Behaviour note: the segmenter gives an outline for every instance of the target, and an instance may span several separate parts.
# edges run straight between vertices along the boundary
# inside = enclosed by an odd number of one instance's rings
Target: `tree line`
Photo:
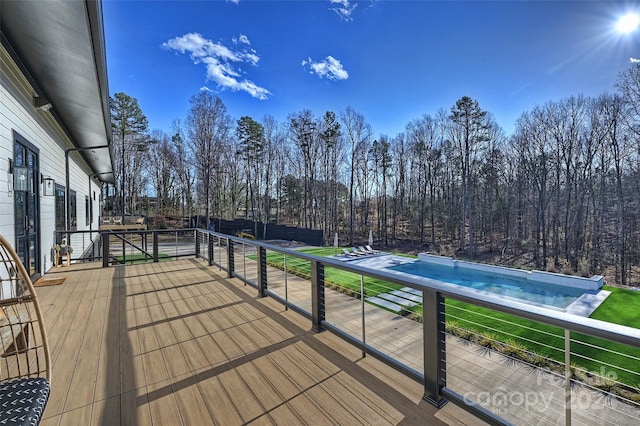
[[[488,254],[505,261],[523,255],[537,268],[589,275],[609,270],[619,284],[630,284],[629,274],[640,262],[640,143],[640,64],[633,63],[617,77],[616,92],[595,97],[573,96],[536,106],[520,115],[512,135],[507,136],[490,112],[483,110],[478,101],[464,95],[453,106],[410,120],[401,134],[376,136],[363,115],[350,107],[318,116],[306,109],[289,115],[283,123],[268,115],[258,120],[248,116],[232,119],[220,98],[204,90],[191,98],[186,120],[175,120],[171,134],[148,130],[147,120],[133,97],[117,92],[111,99],[116,180],[111,207],[118,211],[135,211],[138,201],[152,194],[156,198],[152,213],[160,224],[168,216],[206,218],[197,225],[208,228],[210,217],[229,219],[240,217],[257,222],[287,224],[323,230],[329,244],[337,232],[346,245],[361,242],[372,232],[377,243],[391,247],[404,241],[443,254],[473,258]]]

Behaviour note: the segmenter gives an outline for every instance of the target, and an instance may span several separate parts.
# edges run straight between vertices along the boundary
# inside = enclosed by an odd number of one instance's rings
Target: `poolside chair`
[[[359,250],[363,253],[369,255],[374,254],[374,252],[369,250],[362,246],[359,246]]]
[[[22,262],[11,245],[0,234],[0,424],[39,424],[50,394],[51,367],[49,349],[41,312],[32,282]]]
[[[344,254],[350,257],[354,257],[358,255],[357,254],[350,251],[346,248],[344,248],[342,249]]]
[[[380,251],[372,248],[370,245],[366,245],[365,247],[368,252],[372,254],[380,253]]]
[[[363,252],[358,249],[355,247],[351,247],[351,249],[355,254],[359,256],[363,256],[367,254],[366,252]]]

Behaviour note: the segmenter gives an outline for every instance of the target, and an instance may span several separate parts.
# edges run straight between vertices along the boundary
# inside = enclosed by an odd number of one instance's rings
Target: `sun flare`
[[[621,17],[618,21],[616,27],[619,33],[629,33],[637,29],[640,24],[640,16],[636,13],[628,13]]]

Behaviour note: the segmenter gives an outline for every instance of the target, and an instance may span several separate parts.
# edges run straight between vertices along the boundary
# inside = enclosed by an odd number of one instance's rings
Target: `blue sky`
[[[396,136],[409,121],[442,108],[449,110],[462,95],[478,100],[481,107],[494,115],[498,123],[510,134],[519,115],[537,105],[575,95],[596,96],[604,92],[613,92],[617,74],[628,66],[631,57],[640,57],[640,32],[624,35],[615,32],[615,21],[627,11],[640,9],[637,4],[611,1],[370,1],[328,0],[266,1],[251,0],[223,1],[135,1],[103,0],[103,6],[110,93],[123,92],[137,98],[151,128],[171,133],[173,119],[186,120],[191,96],[208,89],[220,97],[235,120],[246,114],[259,121],[267,114],[283,122],[289,114],[309,109],[318,117],[328,110],[338,113],[349,106],[362,113],[377,135]]]

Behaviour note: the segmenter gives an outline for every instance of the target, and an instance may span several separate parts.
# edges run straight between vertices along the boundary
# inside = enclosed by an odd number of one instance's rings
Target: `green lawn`
[[[360,275],[335,268],[325,267],[325,283],[347,289],[356,293],[360,293],[361,281]],[[365,296],[373,296],[393,290],[402,287],[397,285],[368,277],[365,277]],[[287,270],[300,276],[307,278],[310,276],[310,262],[306,260],[289,256],[287,259]],[[267,262],[272,266],[282,269],[284,256],[280,253],[272,252],[268,252],[267,257]],[[303,249],[302,252],[319,256],[327,257],[335,254],[335,248],[317,248],[315,249]]]
[[[468,332],[478,335],[490,336],[493,341],[507,342],[517,349],[533,352],[533,357],[528,357],[533,363],[544,364],[544,357],[564,363],[564,330],[557,327],[547,325],[447,298],[445,312],[449,329],[463,336]],[[638,361],[621,355],[626,354],[640,359],[640,349],[614,343],[572,332],[572,363],[584,370],[606,375],[634,387],[640,387],[640,375],[623,369],[637,370]],[[612,293],[591,316],[592,318],[633,327],[640,328],[640,292],[610,287],[605,288]],[[325,272],[325,281],[327,285],[350,289],[357,295],[360,291],[360,275],[334,268],[326,267]],[[365,277],[365,296],[373,296],[401,287],[395,284]],[[289,256],[287,260],[287,269],[292,273],[305,277],[310,276],[310,262],[305,260]],[[330,256],[336,253],[334,248],[301,249],[302,252],[320,256]],[[270,251],[266,257],[270,265],[282,268],[284,255]],[[417,311],[421,312],[421,306]]]

